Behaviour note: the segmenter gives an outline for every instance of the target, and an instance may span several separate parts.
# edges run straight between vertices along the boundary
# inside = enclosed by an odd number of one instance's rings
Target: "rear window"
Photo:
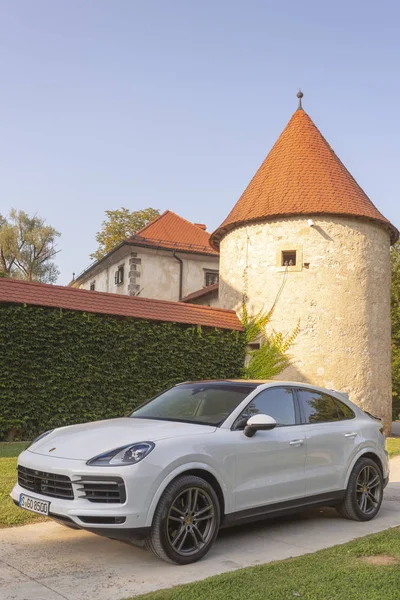
[[[340,420],[346,420],[351,419],[355,417],[355,414],[351,408],[344,403],[335,398],[334,400],[337,406],[338,411]]]
[[[304,389],[300,389],[298,392],[299,399],[301,404],[305,422],[308,423],[316,423],[340,421],[355,418],[354,412],[347,405],[335,398],[329,395],[316,390]]]

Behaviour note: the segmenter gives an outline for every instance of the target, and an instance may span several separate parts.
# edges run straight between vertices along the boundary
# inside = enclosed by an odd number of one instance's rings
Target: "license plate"
[[[48,516],[49,512],[50,502],[37,499],[29,496],[25,494],[20,494],[19,503],[20,507],[33,512],[44,515]]]

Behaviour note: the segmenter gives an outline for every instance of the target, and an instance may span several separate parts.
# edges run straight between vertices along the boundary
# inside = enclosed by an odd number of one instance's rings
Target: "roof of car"
[[[252,386],[255,388],[265,384],[273,384],[277,386],[292,386],[317,390],[323,390],[327,393],[334,393],[347,396],[348,399],[348,394],[339,390],[324,388],[320,386],[304,382],[271,380],[273,379],[266,380],[240,379],[212,379],[208,380],[186,381],[176,385],[189,384],[222,383],[232,385],[242,385],[244,384]]]
[[[256,386],[268,383],[282,383],[280,382],[276,382],[272,380],[261,380],[239,379],[212,379],[208,380],[204,380],[188,381],[182,382],[177,385],[186,384],[190,383],[190,384],[213,383],[226,383],[234,385],[239,384],[247,384]]]

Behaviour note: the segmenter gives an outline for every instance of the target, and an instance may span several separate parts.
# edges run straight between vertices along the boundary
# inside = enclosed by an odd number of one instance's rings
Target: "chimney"
[[[193,224],[195,225],[201,229],[205,231],[206,231],[206,226],[205,224],[195,223]]]

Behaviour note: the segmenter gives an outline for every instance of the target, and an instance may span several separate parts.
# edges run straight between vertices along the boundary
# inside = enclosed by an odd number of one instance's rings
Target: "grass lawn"
[[[7,443],[5,442],[1,443],[0,441],[0,458],[17,457],[29,444],[29,442],[15,442]]]
[[[12,526],[22,525],[45,520],[45,518],[25,510],[20,509],[16,507],[9,496],[9,494],[16,480],[16,458],[20,452],[26,448],[29,442],[22,442],[20,443],[0,443],[0,528]]]
[[[396,437],[398,438],[387,438],[386,445],[387,450],[391,458],[395,456],[400,455],[400,437]]]
[[[136,597],[134,600],[250,600],[286,600],[299,598],[305,600],[398,600],[400,584],[400,528],[395,528],[342,545],[308,555],[255,567],[248,568],[210,578],[206,580]]]

